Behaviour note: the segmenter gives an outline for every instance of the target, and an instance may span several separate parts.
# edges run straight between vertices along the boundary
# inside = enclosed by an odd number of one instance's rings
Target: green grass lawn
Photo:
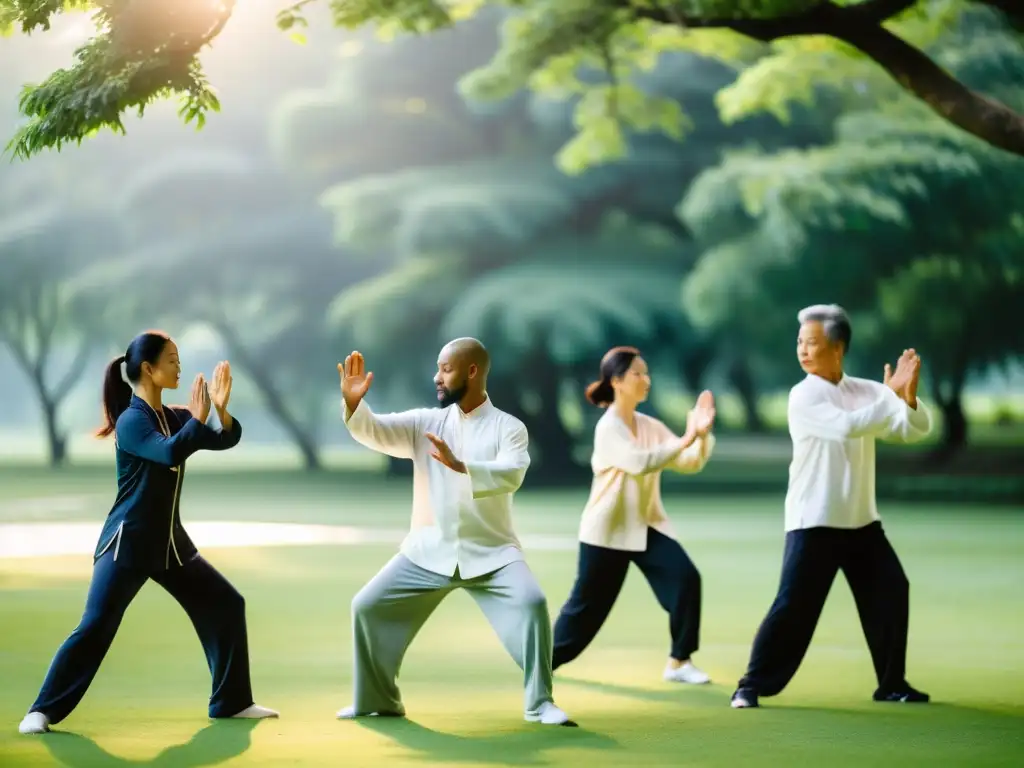
[[[522,723],[521,677],[471,599],[460,593],[448,599],[418,637],[406,660],[401,681],[410,720],[337,722],[332,715],[349,701],[351,672],[348,606],[353,595],[395,551],[390,545],[207,549],[205,553],[247,597],[254,688],[259,702],[282,710],[279,721],[210,724],[205,715],[210,682],[200,646],[184,614],[156,585],[147,585],[129,611],[110,654],[81,706],[52,735],[22,738],[15,727],[37,691],[52,654],[80,617],[90,571],[88,556],[0,560],[0,767],[87,767],[310,766],[539,765],[640,766],[1024,766],[1024,614],[1019,597],[1024,580],[1024,516],[980,507],[885,507],[887,526],[912,581],[910,681],[934,696],[933,706],[873,705],[871,665],[846,583],[837,582],[805,663],[789,689],[757,711],[734,712],[727,705],[735,680],[742,673],[753,634],[775,592],[781,549],[781,499],[677,496],[667,499],[679,534],[704,575],[705,613],[699,662],[715,680],[705,688],[672,686],[659,680],[668,643],[667,622],[639,573],[633,572],[605,629],[585,655],[556,675],[556,700],[581,724],[579,729],[545,728]],[[303,484],[274,473],[227,476],[195,472],[182,499],[185,519],[333,523],[398,529],[408,522],[409,486],[364,484],[327,476]],[[0,470],[0,521],[101,520],[110,502],[113,478],[90,472],[16,475]],[[516,502],[521,533],[573,535],[586,490],[524,494]],[[576,555],[569,549],[527,552],[556,612],[572,583]]]

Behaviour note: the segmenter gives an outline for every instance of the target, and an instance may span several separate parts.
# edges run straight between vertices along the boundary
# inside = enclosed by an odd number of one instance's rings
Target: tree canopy
[[[471,74],[463,84],[470,93],[493,98],[507,97],[525,87],[560,97],[575,95],[575,135],[566,147],[568,167],[578,167],[626,153],[624,130],[657,131],[682,139],[689,124],[679,101],[638,88],[632,75],[653,68],[662,52],[687,50],[744,68],[739,78],[719,93],[718,107],[727,122],[765,109],[783,117],[794,104],[812,102],[821,86],[873,80],[881,73],[951,124],[1007,152],[1024,156],[1024,117],[1014,106],[959,79],[929,50],[932,43],[968,9],[985,6],[1019,33],[1024,27],[1024,10],[1012,0],[609,0],[331,0],[327,3],[336,26],[351,29],[373,26],[383,35],[432,33],[450,28],[489,7],[507,15],[500,48],[489,64]],[[0,29],[46,30],[57,13],[92,10],[97,33],[76,51],[74,64],[23,90],[19,109],[27,119],[8,147],[19,158],[82,140],[103,128],[124,132],[123,116],[130,110],[142,111],[155,99],[179,97],[181,119],[199,125],[221,105],[200,64],[199,53],[216,39],[231,17],[235,0],[105,0],[0,0]],[[307,24],[302,12],[317,0],[302,0],[278,15],[279,26],[294,31]]]
[[[967,378],[1024,349],[1024,338],[1015,319],[1024,303],[1020,250],[1023,223],[1019,205],[1024,196],[1024,162],[936,118],[909,99],[852,107],[835,122],[833,143],[772,153],[749,151],[733,153],[695,180],[678,212],[705,249],[684,287],[684,300],[692,319],[703,331],[731,339],[767,367],[773,359],[790,359],[792,325],[798,308],[827,298],[857,314],[855,340],[851,350],[860,363],[878,370],[897,345],[912,346],[923,352],[931,393],[945,415],[946,447],[952,450],[966,441],[966,421],[960,400]],[[1007,34],[985,13],[968,16],[934,50],[962,76],[1004,96],[1008,103],[1024,103],[1024,47],[1002,44]]]

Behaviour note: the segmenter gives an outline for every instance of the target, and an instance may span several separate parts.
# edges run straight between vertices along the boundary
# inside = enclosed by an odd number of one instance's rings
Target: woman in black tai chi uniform
[[[194,380],[189,408],[162,405],[162,391],[177,389],[181,370],[177,347],[167,335],[149,331],[134,338],[125,354],[109,364],[102,389],[107,422],[97,433],[102,438],[114,433],[118,492],[96,546],[93,573],[83,617],[52,660],[41,689],[19,729],[22,734],[42,733],[68,716],[83,698],[114,638],[127,607],[148,579],[157,582],[184,608],[200,637],[213,680],[208,716],[258,719],[278,716],[277,712],[254,704],[251,692],[244,599],[199,553],[180,523],[179,502],[187,457],[200,450],[228,450],[239,443],[242,426],[227,411],[232,382],[229,364],[223,361],[216,368],[209,388],[201,373]],[[220,431],[205,425],[212,405],[219,415]],[[122,379],[121,364],[135,390]]]

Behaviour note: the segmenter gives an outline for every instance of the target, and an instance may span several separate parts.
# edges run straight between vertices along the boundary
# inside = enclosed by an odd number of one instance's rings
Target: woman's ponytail
[[[96,431],[96,437],[105,438],[114,432],[118,417],[129,407],[132,395],[132,387],[123,378],[121,372],[121,366],[125,361],[125,356],[119,356],[110,362],[105,373],[102,392],[102,400],[105,419],[105,424]]]

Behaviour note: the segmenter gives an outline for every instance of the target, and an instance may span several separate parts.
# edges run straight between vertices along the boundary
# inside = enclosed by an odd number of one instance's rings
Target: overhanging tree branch
[[[631,6],[637,18],[693,29],[729,29],[757,40],[768,42],[787,37],[815,35],[831,35],[833,30],[844,24],[869,24],[878,25],[902,13],[916,4],[919,0],[871,0],[851,6],[839,7],[825,1],[800,13],[766,18],[714,18],[686,17],[667,3],[658,7],[632,7],[629,0],[625,3]]]
[[[207,112],[219,110],[219,102],[207,83],[196,55],[219,35],[231,17],[236,0],[176,0],[171,4],[156,0],[140,0],[117,9],[104,7],[100,33],[76,51],[74,67],[56,71],[39,86],[24,86],[19,102],[20,113],[29,118],[6,146],[15,158],[26,159],[46,148],[60,149],[66,142],[79,142],[104,127],[124,134],[123,114],[134,107],[141,115],[152,100],[175,93],[183,97],[179,116],[202,127]],[[26,23],[24,15],[13,17]]]
[[[102,9],[100,33],[76,52],[75,66],[56,72],[41,85],[24,89],[19,111],[29,119],[7,146],[15,157],[27,158],[46,148],[60,149],[66,142],[79,142],[103,127],[124,133],[123,114],[134,107],[141,113],[152,100],[176,94],[182,98],[180,117],[201,127],[208,112],[219,110],[219,103],[202,72],[196,54],[219,35],[231,15],[236,0],[135,0],[128,2],[95,4]],[[994,146],[1024,157],[1024,115],[967,87],[910,44],[886,29],[884,24],[915,6],[921,0],[868,0],[844,7],[822,0],[801,13],[765,18],[717,18],[687,17],[676,0],[600,0],[593,0],[593,14],[580,13],[582,28],[557,30],[560,36],[594,38],[630,20],[643,19],[690,29],[728,29],[763,42],[798,36],[829,36],[849,44],[874,60],[909,93],[925,102],[940,117]],[[335,23],[357,26],[392,16],[420,13],[430,30],[456,23],[444,5],[431,1],[391,0],[379,3],[335,3]],[[82,7],[93,4],[88,0],[0,0],[0,27],[47,28],[50,17],[71,5]],[[1024,3],[1020,0],[972,0],[1002,13],[1014,27],[1024,30]],[[306,24],[297,11],[312,0],[300,0],[277,16],[281,28]]]
[[[969,88],[943,69],[923,52],[885,28],[883,23],[913,6],[917,0],[869,0],[863,3],[841,7],[825,2],[799,14],[767,19],[707,19],[682,17],[675,11],[664,8],[633,8],[636,17],[689,28],[726,28],[766,43],[786,37],[814,35],[829,36],[853,46],[875,61],[904,89],[925,103],[943,119],[994,146],[1020,156],[1024,156],[1024,117],[1008,107]],[[984,4],[1003,9],[1012,18],[1018,0],[980,0]]]
[[[899,15],[917,4],[918,0],[868,0],[858,4],[837,9],[843,14],[844,19],[864,23],[881,24]]]
[[[882,27],[866,27],[851,25],[835,32],[833,36],[855,47],[869,56],[892,76],[898,84],[924,102],[937,114],[949,122],[994,146],[1012,153],[1024,156],[1024,117],[999,102],[972,90],[948,73],[921,51]]]
[[[1018,31],[1024,31],[1024,4],[1019,0],[975,0],[980,4],[991,7],[1001,12],[1007,19],[1010,24]]]

